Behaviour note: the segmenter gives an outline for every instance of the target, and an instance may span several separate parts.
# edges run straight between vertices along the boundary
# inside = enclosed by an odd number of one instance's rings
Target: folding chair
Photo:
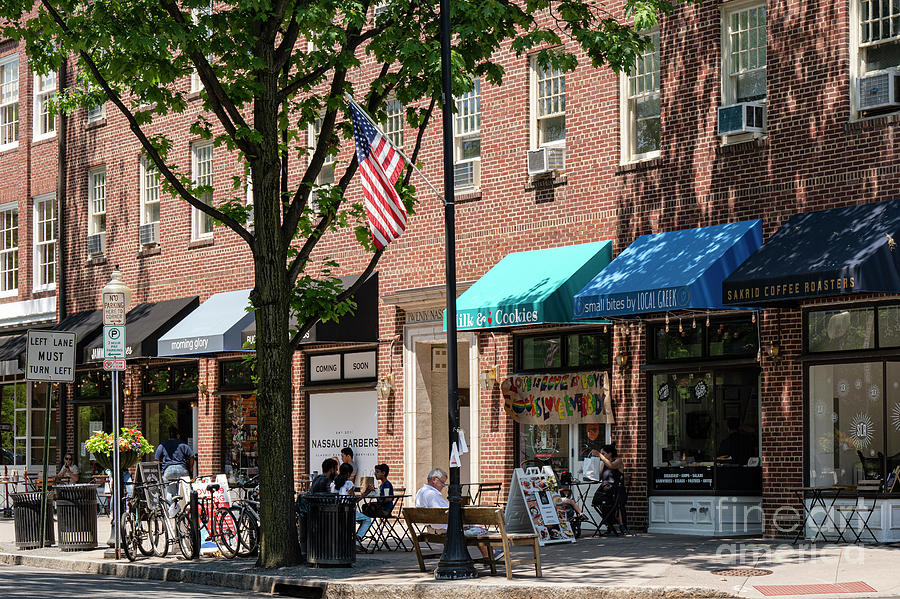
[[[598,534],[602,526],[606,526],[607,532],[611,531],[618,537],[620,533],[616,528],[617,520],[616,516],[621,512],[622,516],[623,525],[627,526],[625,510],[625,506],[627,501],[627,495],[624,476],[621,476],[614,484],[611,490],[603,495],[603,500],[598,503],[597,498],[602,486],[599,488],[592,501],[592,506],[600,516],[600,520],[597,525],[597,528],[594,534]]]
[[[476,495],[473,499],[473,505],[488,505],[499,506],[502,487],[502,482],[487,482],[485,483],[478,483]],[[491,496],[493,496],[493,501],[491,501]]]
[[[860,480],[857,485],[856,503],[851,505],[841,505],[835,506],[835,510],[843,516],[844,527],[838,530],[839,534],[838,542],[846,542],[844,535],[849,529],[850,535],[854,536],[853,543],[860,543],[862,535],[866,532],[871,536],[874,543],[879,544],[878,540],[868,523],[876,508],[877,496],[882,484],[882,480]],[[854,515],[860,524],[857,528],[853,526]],[[871,504],[867,504],[866,499],[871,499]]]
[[[108,488],[110,477],[106,475],[93,475],[91,478],[91,484],[97,485],[96,491],[97,495],[97,499],[101,514],[109,514],[111,510],[111,494]]]
[[[391,551],[390,540],[394,543],[394,550],[410,551],[412,547],[407,547],[406,541],[410,541],[408,531],[402,520],[402,512],[404,501],[406,497],[405,488],[394,488],[394,504],[390,515],[373,517],[373,525],[370,530],[374,539],[373,552],[383,548]]]

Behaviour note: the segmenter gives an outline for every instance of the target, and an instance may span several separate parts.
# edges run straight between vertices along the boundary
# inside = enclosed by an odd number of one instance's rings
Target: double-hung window
[[[55,72],[51,72],[46,75],[35,75],[34,80],[34,141],[53,137],[56,132],[56,116],[51,104],[56,92],[57,80]]]
[[[403,143],[404,107],[397,99],[390,99],[386,105],[386,117],[383,126],[383,131],[391,143],[397,148],[402,149]]]
[[[323,164],[316,179],[316,185],[329,185],[334,183],[334,178],[335,174],[334,167],[335,160],[334,156],[331,152],[327,152],[325,156]],[[315,150],[318,144],[323,122],[323,117],[319,117],[309,126],[308,135],[310,142],[310,157]]]
[[[207,17],[213,13],[211,0],[207,5],[199,8],[195,8],[191,10],[191,15],[194,25],[201,28],[201,34],[206,38],[210,37],[210,30],[206,25],[201,23],[202,18]],[[191,94],[201,91],[204,86],[195,68],[191,73],[190,90]],[[207,55],[208,62],[211,55]]]
[[[16,295],[18,290],[18,206],[13,203],[6,206],[0,207],[0,297]]]
[[[651,44],[637,57],[634,67],[626,74],[622,76],[622,90],[623,104],[621,128],[622,132],[622,162],[638,161],[658,157],[660,150],[660,72],[659,49],[660,39],[658,31],[647,34]]]
[[[56,260],[57,238],[56,205],[56,195],[52,193],[34,198],[33,222],[34,284],[34,291],[44,291],[56,289]]]
[[[197,143],[192,148],[192,169],[194,186],[211,188],[202,192],[198,198],[207,204],[212,205],[213,167],[213,143]],[[192,241],[209,238],[213,235],[213,218],[196,208],[192,207],[191,237]]]
[[[726,9],[723,14],[723,58],[724,65],[723,94],[726,105],[742,102],[764,102],[766,98],[766,69],[767,59],[766,36],[766,3],[740,3]]]
[[[19,79],[18,56],[0,58],[0,150],[15,147],[18,142],[19,112]]]
[[[531,129],[531,148],[538,148],[546,146],[565,146],[565,109],[566,105],[565,84],[565,75],[560,69],[550,66],[542,67],[535,56],[531,61],[531,88],[532,92]]]
[[[480,184],[480,79],[473,79],[473,89],[456,98],[456,114],[454,118],[454,157],[455,187],[457,191],[468,191],[478,189]]]
[[[160,178],[158,170],[153,162],[142,156],[140,163],[140,223],[142,227],[148,225],[155,225],[158,227],[160,219]],[[158,233],[156,236],[158,241]]]
[[[856,82],[851,87],[851,95],[854,99],[853,108],[858,111],[886,110],[898,110],[897,103],[890,95],[888,78],[893,77],[890,72],[900,68],[900,3],[895,0],[852,0],[851,5],[851,33],[850,40],[851,62],[851,81]]]
[[[92,170],[88,174],[88,253],[92,255],[104,254],[106,223],[106,168]]]

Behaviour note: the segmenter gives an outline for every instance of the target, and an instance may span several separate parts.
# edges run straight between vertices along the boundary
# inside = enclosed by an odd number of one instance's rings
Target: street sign
[[[124,359],[103,359],[103,370],[108,371],[125,371],[126,362]]]
[[[29,330],[26,357],[26,380],[31,381],[60,382],[73,382],[76,350],[76,336],[74,332],[61,331]]]
[[[126,297],[124,293],[118,292],[106,292],[102,294],[103,312],[103,325],[124,325],[126,313]]]
[[[103,326],[103,337],[104,359],[123,359],[126,357],[125,326],[121,325],[118,326]]]

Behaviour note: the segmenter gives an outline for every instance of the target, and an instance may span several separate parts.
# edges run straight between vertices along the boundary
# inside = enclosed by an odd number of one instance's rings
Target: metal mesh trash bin
[[[40,517],[42,498],[41,491],[10,494],[13,500],[15,539],[15,543],[18,549],[32,549],[40,547],[41,529],[41,521]],[[53,497],[49,494],[47,502],[46,525],[46,546],[54,545],[53,507]]]
[[[58,518],[58,528],[59,548],[65,551],[93,549],[97,546],[97,529],[98,505],[95,484],[72,484],[56,486],[56,502]]]
[[[310,565],[350,566],[356,561],[356,497],[331,494],[310,494],[304,495],[308,510],[306,530],[307,536],[307,560]]]

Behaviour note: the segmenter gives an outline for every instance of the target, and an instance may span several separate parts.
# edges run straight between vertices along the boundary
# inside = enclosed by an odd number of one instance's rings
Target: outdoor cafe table
[[[568,486],[578,490],[578,497],[575,497],[573,492],[573,498],[579,505],[584,515],[587,519],[586,522],[589,522],[596,528],[592,536],[597,536],[600,532],[600,525],[596,518],[592,508],[590,510],[588,505],[589,497],[592,498],[595,491],[601,481],[586,480],[576,481],[573,480]]]
[[[836,485],[823,487],[801,487],[791,488],[790,491],[796,493],[803,507],[804,515],[798,531],[792,543],[796,544],[805,531],[807,522],[811,522],[810,527],[816,529],[812,541],[816,542],[820,533],[824,541],[828,540],[823,530],[829,521],[836,531],[838,525],[832,517],[831,512],[841,492],[847,492],[851,487]],[[817,505],[821,507],[824,512],[824,516],[820,522],[816,522],[813,513]],[[834,492],[834,496],[830,496],[830,503],[826,503],[825,492]],[[805,499],[808,494],[811,501],[807,507]]]

